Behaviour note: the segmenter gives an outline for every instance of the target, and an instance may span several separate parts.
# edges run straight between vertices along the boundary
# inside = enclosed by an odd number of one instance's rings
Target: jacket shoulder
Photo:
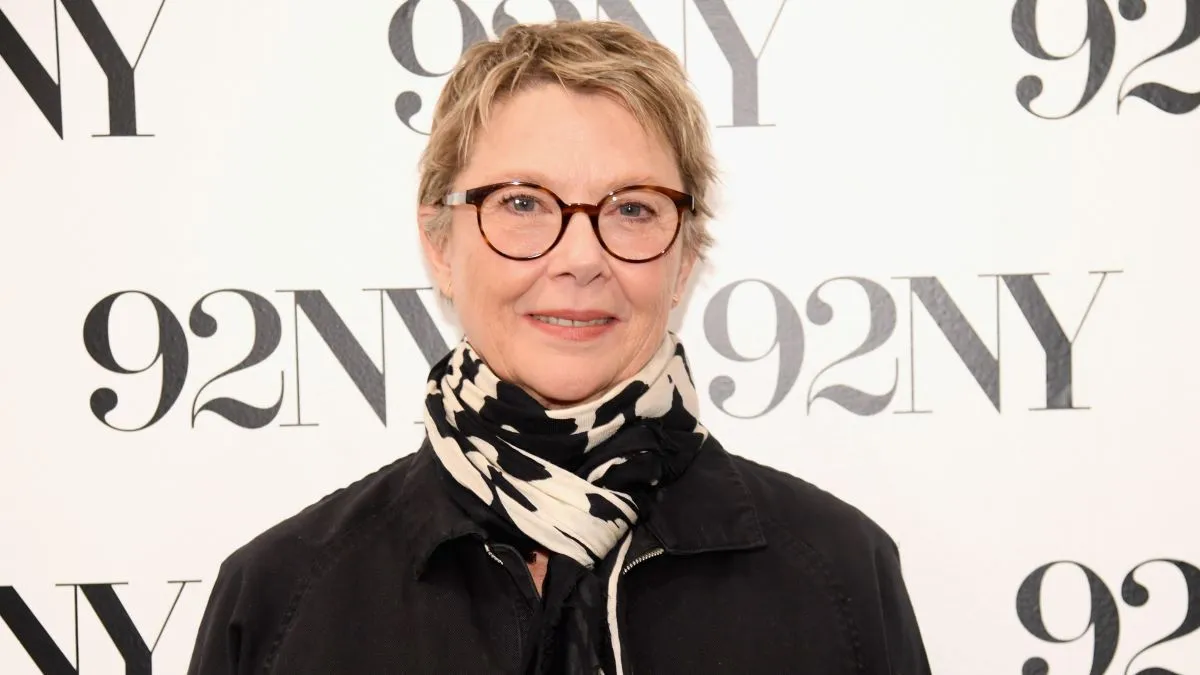
[[[737,455],[731,455],[734,463],[746,484],[761,520],[772,529],[783,529],[792,536],[829,558],[836,559],[862,554],[872,554],[880,550],[895,552],[898,548],[889,533],[872,518],[853,505],[813,484],[793,475]]]
[[[265,530],[232,552],[222,565],[226,567],[261,567],[273,572],[283,572],[290,568],[299,568],[338,548],[375,521],[389,515],[415,455],[407,455],[331,493]]]
[[[231,675],[261,668],[307,586],[352,543],[390,520],[399,489],[404,483],[415,455],[408,455],[330,494],[262,532],[229,554],[220,565],[200,626],[188,673],[192,675]]]
[[[862,511],[821,488],[792,475],[734,455],[734,462],[751,494],[766,536],[768,549],[775,547],[802,563],[806,573],[834,599],[840,620],[856,649],[858,672],[927,675],[930,669],[919,626],[902,573],[898,547],[887,531]]]

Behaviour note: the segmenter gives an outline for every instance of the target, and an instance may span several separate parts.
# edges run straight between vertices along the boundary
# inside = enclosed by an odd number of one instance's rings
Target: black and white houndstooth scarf
[[[616,622],[616,584],[634,525],[649,507],[655,490],[684,472],[709,434],[697,419],[698,401],[682,345],[670,332],[652,358],[635,376],[621,383],[597,400],[564,409],[547,409],[519,387],[498,379],[465,340],[431,370],[427,388],[425,427],[454,499],[479,523],[552,553],[542,595],[545,608],[540,647],[526,655],[530,673],[622,673],[620,636]]]

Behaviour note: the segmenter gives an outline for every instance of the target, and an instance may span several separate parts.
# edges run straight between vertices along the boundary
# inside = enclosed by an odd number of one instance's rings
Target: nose
[[[585,285],[604,275],[608,269],[609,264],[608,257],[599,242],[586,213],[575,213],[571,217],[559,243],[549,254],[549,272],[554,275],[571,275],[579,285]]]

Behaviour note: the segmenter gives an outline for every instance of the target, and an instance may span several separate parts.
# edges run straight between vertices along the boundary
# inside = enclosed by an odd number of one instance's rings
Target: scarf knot
[[[595,672],[595,663],[611,663],[619,674],[619,632],[615,625],[608,625],[612,651],[603,648],[604,594],[614,586],[629,534],[661,486],[680,478],[709,434],[697,419],[698,401],[681,342],[669,332],[650,360],[634,375],[593,401],[566,408],[548,409],[520,388],[499,379],[465,340],[433,367],[427,383],[425,427],[453,498],[477,522],[551,552],[551,569],[574,566],[579,573],[549,574],[547,584],[566,583],[566,587],[545,589],[543,595],[572,617],[547,616],[545,641],[531,653],[535,672]],[[611,584],[602,583],[595,575],[600,566],[614,576]],[[615,615],[614,598],[609,598],[609,624]]]

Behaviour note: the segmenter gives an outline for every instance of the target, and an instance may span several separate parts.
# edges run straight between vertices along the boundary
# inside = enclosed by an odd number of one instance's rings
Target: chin
[[[545,373],[542,377],[534,376],[526,381],[526,388],[536,397],[549,407],[555,408],[568,407],[596,398],[604,393],[605,384],[600,382],[601,378],[591,375],[572,374],[568,372]]]

